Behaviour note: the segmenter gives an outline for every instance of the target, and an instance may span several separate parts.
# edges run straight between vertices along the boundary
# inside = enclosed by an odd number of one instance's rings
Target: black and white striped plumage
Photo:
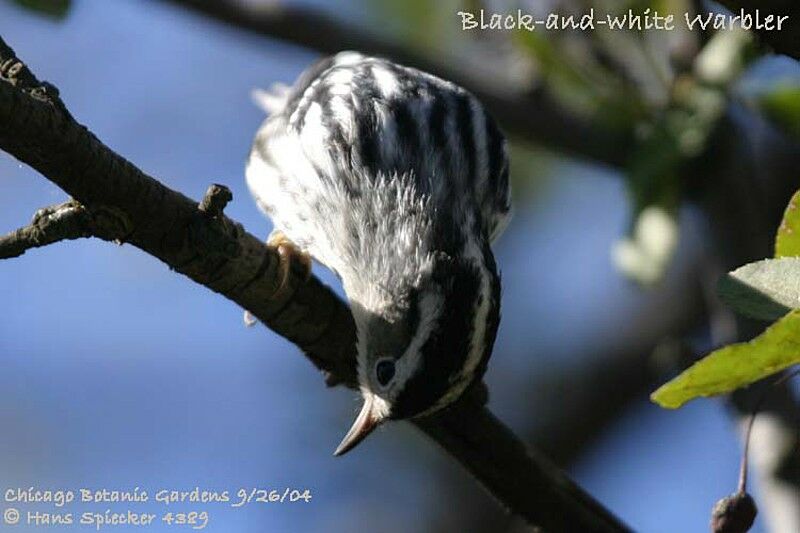
[[[504,137],[479,102],[464,89],[428,74],[381,59],[346,52],[321,60],[302,74],[293,87],[265,99],[272,112],[257,134],[247,166],[247,182],[259,206],[289,239],[341,277],[358,329],[358,373],[365,406],[338,452],[348,450],[382,420],[429,414],[453,402],[483,373],[493,345],[499,321],[500,283],[490,244],[505,228],[510,212],[507,156]]]

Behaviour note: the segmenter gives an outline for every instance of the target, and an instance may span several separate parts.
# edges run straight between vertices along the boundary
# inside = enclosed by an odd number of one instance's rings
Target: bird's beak
[[[364,395],[365,400],[361,410],[352,426],[335,451],[333,456],[340,456],[351,450],[356,446],[376,428],[383,420],[374,413],[374,395],[369,393]]]

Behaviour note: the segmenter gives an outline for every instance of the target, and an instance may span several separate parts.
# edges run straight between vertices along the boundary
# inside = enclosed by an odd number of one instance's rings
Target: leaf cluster
[[[738,313],[751,318],[773,322],[763,333],[750,341],[726,346],[714,351],[654,392],[650,398],[665,408],[676,408],[695,398],[722,394],[744,386],[800,363],[800,191],[796,191],[789,204],[776,236],[774,258],[747,264],[729,273],[720,280],[718,290],[723,301]]]

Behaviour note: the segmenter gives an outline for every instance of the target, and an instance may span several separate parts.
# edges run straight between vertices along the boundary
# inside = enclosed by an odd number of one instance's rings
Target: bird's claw
[[[311,256],[301,250],[284,234],[278,230],[274,230],[270,235],[266,242],[267,246],[276,250],[279,256],[279,262],[278,269],[279,281],[277,286],[271,297],[274,300],[279,300],[283,298],[289,287],[289,276],[292,266],[293,259],[302,269],[302,278],[305,282],[310,278],[311,274],[312,263]],[[243,314],[243,322],[246,327],[250,327],[256,324],[258,321],[250,311],[245,310]]]
[[[293,261],[302,267],[302,272],[301,277],[305,282],[311,277],[312,261],[310,255],[299,249],[282,231],[276,230],[270,234],[266,245],[276,250],[279,256],[279,283],[272,296],[272,299],[279,300],[283,298],[289,287],[289,276]]]

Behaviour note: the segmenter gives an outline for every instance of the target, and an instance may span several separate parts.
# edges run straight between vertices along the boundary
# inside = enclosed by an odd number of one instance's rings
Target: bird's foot
[[[270,298],[275,300],[279,300],[285,296],[285,292],[289,287],[288,281],[293,262],[300,266],[302,279],[306,281],[311,277],[312,259],[310,255],[300,249],[282,232],[278,230],[273,230],[270,234],[266,242],[267,246],[276,250],[279,256],[278,274],[279,280],[277,287]],[[250,311],[245,310],[243,314],[243,322],[246,327],[250,327],[259,322]]]
[[[301,277],[305,282],[311,277],[312,261],[311,256],[299,248],[282,232],[278,230],[273,230],[267,240],[267,246],[276,250],[279,256],[279,283],[275,291],[272,296],[272,299],[280,299],[285,296],[285,292],[289,287],[289,276],[293,262],[301,267]]]

